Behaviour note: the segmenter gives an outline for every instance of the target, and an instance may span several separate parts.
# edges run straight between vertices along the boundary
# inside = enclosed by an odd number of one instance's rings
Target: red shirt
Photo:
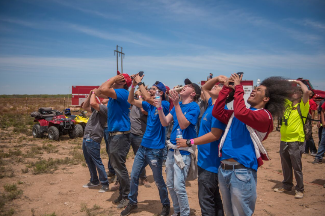
[[[309,102],[310,107],[309,112],[311,114],[312,114],[311,112],[313,109],[313,111],[317,110],[317,106],[316,101],[315,103],[313,99],[310,99]]]
[[[323,110],[325,110],[325,103],[323,103],[321,107],[322,107]]]

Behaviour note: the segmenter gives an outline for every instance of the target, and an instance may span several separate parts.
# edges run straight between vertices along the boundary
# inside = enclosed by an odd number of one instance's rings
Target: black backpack
[[[298,104],[297,109],[300,116],[302,120],[303,124],[304,132],[305,136],[305,140],[311,139],[310,138],[312,135],[312,122],[310,113],[308,111],[307,117],[303,117],[300,109],[300,104]],[[304,122],[304,118],[306,119],[305,124]]]

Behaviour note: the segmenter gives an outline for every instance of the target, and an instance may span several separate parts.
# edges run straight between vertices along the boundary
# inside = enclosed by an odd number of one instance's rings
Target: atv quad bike
[[[65,116],[68,118],[70,118],[74,120],[76,124],[80,124],[82,126],[82,130],[80,134],[79,133],[79,137],[83,137],[84,133],[84,130],[89,119],[90,118],[86,116],[87,111],[80,111],[80,114],[78,115],[72,115],[70,109],[68,108],[66,109],[65,110]],[[77,110],[76,112],[78,112]]]
[[[74,138],[78,137],[82,130],[82,126],[77,124],[73,124],[76,122],[73,120],[65,117],[61,112],[54,110],[51,109],[53,108],[39,108],[38,112],[34,112],[30,115],[35,118],[34,121],[38,123],[33,126],[33,131],[32,131],[34,139],[35,138],[39,138],[43,137],[46,132],[48,133],[48,138],[51,140],[55,140],[57,141],[61,135],[64,135],[69,134],[69,137],[73,139]]]

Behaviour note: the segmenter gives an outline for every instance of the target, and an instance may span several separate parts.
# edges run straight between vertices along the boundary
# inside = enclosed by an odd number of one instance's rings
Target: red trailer
[[[96,88],[99,88],[99,86],[72,86],[72,101],[71,106],[81,107],[88,96],[90,91]]]

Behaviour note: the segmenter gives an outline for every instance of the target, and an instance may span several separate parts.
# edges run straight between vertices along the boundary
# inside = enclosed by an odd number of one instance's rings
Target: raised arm
[[[91,90],[88,96],[84,102],[82,108],[88,112],[92,112],[91,111],[90,99],[92,94],[92,90]]]
[[[99,111],[100,109],[99,105],[96,98],[96,90],[98,89],[94,89],[94,91],[93,89],[90,97],[90,106],[96,110]]]
[[[209,91],[212,89],[217,82],[224,83],[227,79],[227,77],[222,75],[220,75],[218,76],[213,78],[207,81],[202,87],[202,91],[204,95],[204,101],[207,103],[210,97]]]
[[[226,85],[224,85],[222,89],[219,93],[218,97],[215,103],[212,113],[212,115],[220,121],[225,124],[227,124],[231,116],[234,111],[232,110],[228,110],[224,109],[226,102],[227,97],[232,90],[232,88],[231,88]]]
[[[129,103],[136,106],[140,108],[142,108],[142,100],[135,100],[134,98],[134,94],[136,83],[134,79],[133,80],[133,81],[131,89],[129,93],[128,100]]]
[[[170,94],[171,99],[173,102],[177,119],[180,127],[180,129],[184,130],[185,129],[190,125],[190,122],[188,121],[183,113],[179,104],[179,97],[177,92],[175,91],[171,91]]]
[[[105,82],[98,88],[99,92],[99,95],[104,95],[111,98],[116,99],[117,99],[117,97],[115,91],[113,87],[114,83],[119,83],[124,81],[125,80],[123,75],[121,74],[116,76],[115,76],[111,78]]]
[[[306,104],[309,100],[309,92],[308,88],[303,82],[299,80],[295,80],[294,82],[300,85],[301,88],[303,92],[302,99],[304,104]]]

